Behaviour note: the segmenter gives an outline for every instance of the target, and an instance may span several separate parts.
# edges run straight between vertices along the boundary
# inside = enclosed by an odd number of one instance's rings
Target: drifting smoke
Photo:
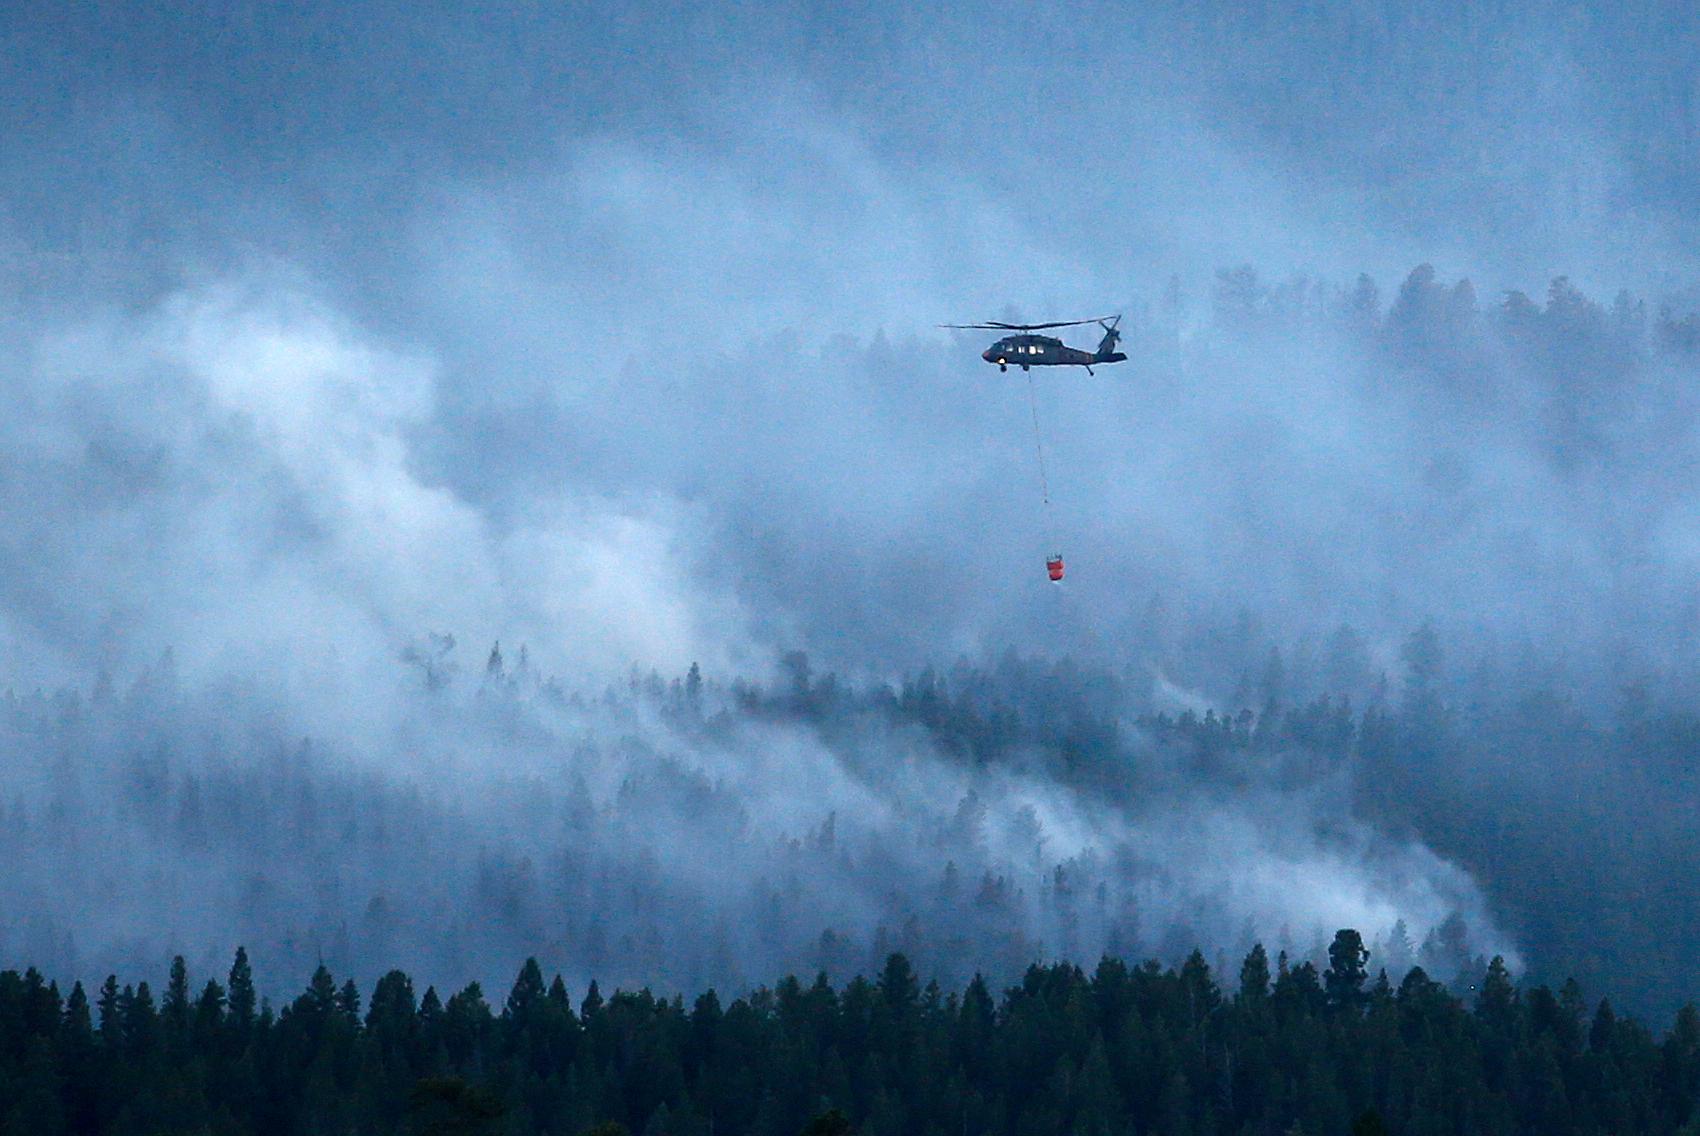
[[[947,977],[1046,956],[1315,944],[1342,925],[1380,937],[1377,962],[1423,957],[1445,977],[1495,951],[1680,998],[1690,973],[1665,956],[1614,967],[1652,893],[1674,921],[1695,902],[1681,734],[1700,637],[1688,471],[1695,455],[1691,63],[1667,43],[1677,16],[1470,9],[1445,37],[1423,15],[1379,4],[1230,20],[1180,3],[1141,13],[874,12],[839,25],[807,12],[629,20],[586,11],[528,24],[361,6],[203,27],[186,15],[24,22],[3,50],[14,146],[0,160],[0,641],[6,682],[7,956],[82,974],[185,954],[212,969],[242,940],[282,982],[321,954],[351,971],[403,965],[445,982],[504,975],[530,952],[571,975],[682,986],[759,981],[780,968],[854,970],[901,946]],[[868,709],[931,665],[991,668],[1012,647],[1028,660],[994,685],[1032,721],[1084,698],[1114,730],[1096,781],[1057,763],[1064,735],[1027,737],[995,763],[966,761],[919,718]],[[1120,310],[1130,361],[1095,377],[1036,375],[1055,508],[1040,508],[1025,391],[933,323]],[[851,714],[771,712],[773,661],[798,646],[856,693]],[[1164,731],[1222,729],[1208,708],[1298,730],[1200,765]],[[1036,72],[986,67],[1031,37],[1104,40]],[[1352,699],[1354,743],[1331,751],[1303,730],[1318,697]],[[712,678],[688,713],[627,671],[684,676],[695,662]],[[1593,850],[1583,888],[1542,890],[1577,846]],[[1040,570],[1054,544],[1071,564],[1060,590]],[[501,671],[464,644],[510,644]]]
[[[1137,736],[1101,755],[1110,783],[1096,790],[1061,777],[1037,746],[985,764],[946,754],[921,723],[849,700],[830,713],[798,714],[798,700],[834,699],[835,686],[794,674],[784,696],[685,681],[637,680],[589,701],[540,676],[524,653],[511,669],[499,651],[464,675],[450,640],[436,636],[409,653],[411,689],[397,694],[381,751],[289,735],[292,717],[251,686],[184,687],[163,661],[126,691],[9,702],[4,745],[15,793],[6,823],[11,921],[3,948],[77,974],[137,967],[184,951],[209,971],[240,942],[279,975],[324,962],[368,976],[403,958],[431,981],[502,980],[515,958],[533,954],[572,978],[669,989],[740,988],[785,971],[862,974],[899,949],[946,982],[963,984],[976,972],[1011,981],[1033,960],[1119,954],[1178,958],[1200,944],[1242,952],[1257,940],[1314,958],[1339,926],[1375,929],[1378,952],[1396,972],[1419,959],[1439,973],[1462,974],[1492,952],[1516,958],[1469,877],[1413,841],[1390,839],[1347,816],[1350,800],[1337,770],[1298,779],[1258,775],[1229,793],[1164,764],[1160,749]]]

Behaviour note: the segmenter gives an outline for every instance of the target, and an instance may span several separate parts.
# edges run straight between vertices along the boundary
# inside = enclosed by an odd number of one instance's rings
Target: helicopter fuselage
[[[1013,365],[1026,370],[1033,366],[1077,365],[1089,368],[1097,364],[1123,361],[1127,357],[1121,352],[1096,353],[1069,347],[1056,338],[1031,334],[1017,334],[999,340],[982,353],[982,358],[1004,370]]]

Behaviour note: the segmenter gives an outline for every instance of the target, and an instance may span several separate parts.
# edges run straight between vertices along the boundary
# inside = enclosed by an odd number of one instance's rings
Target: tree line
[[[978,976],[959,992],[924,983],[903,954],[892,954],[875,977],[834,984],[789,977],[724,1004],[712,988],[688,1002],[642,990],[602,995],[594,981],[579,1000],[529,958],[496,1008],[475,981],[446,999],[392,969],[363,997],[352,978],[339,982],[322,964],[299,995],[276,1009],[258,995],[246,952],[239,949],[226,978],[194,988],[179,957],[161,993],[109,977],[91,1000],[79,982],[66,995],[34,969],[0,973],[0,1122],[8,1135],[184,1133],[470,1133],[809,1136],[1043,1136],[1047,1134],[1555,1134],[1700,1132],[1700,1013],[1685,1005],[1661,1040],[1603,999],[1590,1011],[1576,982],[1519,988],[1496,957],[1463,999],[1413,967],[1396,987],[1371,969],[1361,935],[1339,930],[1322,965],[1252,948],[1232,983],[1223,983],[1197,951],[1176,968],[1105,957],[1090,975],[1070,962],[1036,966],[998,995]]]

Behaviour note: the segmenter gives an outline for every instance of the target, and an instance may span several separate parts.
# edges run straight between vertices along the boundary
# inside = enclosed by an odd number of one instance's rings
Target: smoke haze
[[[212,970],[242,941],[280,982],[324,956],[362,975],[400,964],[444,982],[503,977],[528,953],[582,981],[737,986],[789,968],[852,972],[901,947],[952,980],[1055,956],[1241,951],[1256,939],[1308,955],[1338,926],[1360,926],[1390,967],[1422,958],[1446,980],[1492,954],[1658,1005],[1689,999],[1700,973],[1672,952],[1624,958],[1644,919],[1674,944],[1699,912],[1689,808],[1700,520],[1687,493],[1695,456],[1695,43],[1686,10],[1351,4],[1292,15],[1279,6],[815,11],[556,10],[545,16],[346,4],[221,19],[194,7],[20,17],[0,51],[10,145],[0,157],[0,677],[12,687],[0,777],[9,823],[4,960],[80,976],[185,955]],[[1127,364],[1032,378],[1053,506],[1042,506],[1026,375],[980,364],[985,338],[936,323],[1095,316],[1123,311]],[[951,712],[1005,725],[1008,745],[965,749],[912,699],[929,667]],[[1302,714],[1321,697],[1352,700],[1352,745],[1330,748]],[[1199,719],[1293,721],[1216,745]],[[708,680],[692,702],[671,689],[695,663]],[[1070,563],[1060,589],[1039,574],[1053,547]]]

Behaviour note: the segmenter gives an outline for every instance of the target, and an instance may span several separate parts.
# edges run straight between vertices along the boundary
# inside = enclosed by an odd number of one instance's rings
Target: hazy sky
[[[446,6],[335,3],[235,12],[213,5],[51,7],[7,17],[0,45],[0,679],[23,690],[133,675],[169,648],[191,686],[241,676],[302,735],[328,736],[410,776],[394,737],[400,653],[432,631],[527,647],[541,668],[593,686],[632,667],[763,675],[786,648],[872,676],[1016,648],[1111,658],[1154,594],[1220,612],[1249,607],[1281,638],[1362,627],[1376,662],[1398,674],[1397,644],[1423,620],[1499,643],[1553,642],[1668,664],[1693,658],[1700,615],[1685,597],[1700,538],[1684,475],[1696,450],[1682,374],[1654,367],[1613,403],[1613,435],[1593,447],[1552,429],[1521,358],[1493,356],[1443,396],[1326,321],[1259,335],[1217,326],[1215,273],[1241,264],[1325,308],[1367,271],[1389,305],[1412,267],[1429,262],[1447,287],[1467,276],[1484,309],[1563,274],[1605,305],[1620,289],[1684,312],[1695,297],[1700,45],[1685,6],[1321,4],[1081,6],[561,6],[496,13]],[[1041,509],[1026,377],[980,363],[985,337],[937,330],[937,323],[1120,313],[1130,333],[1125,365],[1034,375],[1054,508]],[[1070,582],[1051,589],[1041,559],[1055,548],[1069,557]]]
[[[1046,534],[1021,383],[978,362],[979,338],[936,332],[937,322],[1155,312],[1178,276],[1183,333],[1207,323],[1212,273],[1243,261],[1274,282],[1302,274],[1343,287],[1368,270],[1388,297],[1417,262],[1474,282],[1484,302],[1564,273],[1603,299],[1625,286],[1651,298],[1689,283],[1692,219],[1658,190],[1682,171],[1619,128],[1618,85],[1687,74],[1682,37],[1614,15],[1416,14],[1394,5],[1342,5],[1287,19],[1276,7],[988,10],[600,10],[488,13],[338,4],[236,16],[190,5],[138,14],[100,7],[12,20],[3,60],[10,137],[0,174],[11,410],[9,525],[7,632],[37,656],[14,679],[148,657],[170,642],[191,663],[243,640],[405,635],[423,626],[526,641],[559,660],[594,640],[605,665],[751,661],[787,639],[876,667],[902,625],[912,660],[1034,634],[1039,548],[1065,542],[1099,623],[1144,590],[1225,574],[1229,589],[1287,579],[1306,566],[1244,543],[1259,528],[1291,543],[1312,509],[1398,511],[1406,484],[1343,501],[1336,480],[1397,481],[1454,424],[1345,390],[1358,361],[1328,341],[1283,343],[1280,355],[1197,359],[1172,380],[1145,356],[1099,376],[1040,374],[1058,507]],[[1347,573],[1327,551],[1306,593],[1383,596],[1399,549]],[[1376,541],[1388,518],[1373,516],[1302,538]],[[1257,484],[1294,473],[1323,480],[1314,498]],[[1247,434],[1263,435],[1264,470],[1236,468]],[[1363,601],[1306,616],[1369,620]]]

